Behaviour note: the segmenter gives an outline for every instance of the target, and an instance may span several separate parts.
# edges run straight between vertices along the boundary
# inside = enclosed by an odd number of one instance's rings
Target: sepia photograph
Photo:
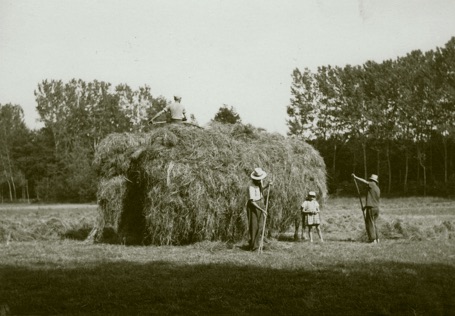
[[[0,0],[0,316],[26,315],[455,315],[455,0],[129,0]]]

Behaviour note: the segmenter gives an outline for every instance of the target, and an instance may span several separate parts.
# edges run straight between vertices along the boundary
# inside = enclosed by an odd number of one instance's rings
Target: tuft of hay
[[[102,141],[95,154],[94,163],[100,177],[98,200],[101,217],[99,224],[100,232],[106,227],[113,228],[123,243],[132,244],[180,245],[208,240],[237,241],[243,239],[247,230],[245,207],[247,200],[247,187],[251,183],[250,174],[255,167],[262,167],[274,181],[269,200],[269,215],[267,225],[270,234],[286,231],[293,222],[300,205],[310,190],[318,191],[322,203],[327,195],[325,165],[322,158],[312,146],[296,138],[288,138],[246,125],[229,125],[213,124],[205,130],[183,125],[165,125],[143,134],[112,134]]]
[[[125,196],[126,186],[126,181],[130,181],[124,176],[120,175],[108,179],[104,178],[99,182],[97,194],[99,207],[102,211],[100,218],[104,223],[101,225],[106,226],[113,226],[118,230],[119,217],[122,213],[123,207],[123,197]]]
[[[35,210],[29,211],[23,210],[19,211],[15,210],[2,210],[2,219],[0,219],[0,243],[4,243],[28,241],[45,241],[67,239],[67,238],[76,239],[84,239],[84,234],[88,234],[93,223],[94,218],[81,217],[76,212],[74,217],[70,216],[69,213],[60,211],[52,212],[46,210],[39,213]]]

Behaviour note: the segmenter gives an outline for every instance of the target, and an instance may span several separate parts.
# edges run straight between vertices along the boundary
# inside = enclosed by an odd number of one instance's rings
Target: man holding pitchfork
[[[248,188],[248,195],[247,210],[249,234],[249,246],[251,251],[262,250],[259,246],[262,246],[263,231],[265,228],[265,220],[267,216],[267,207],[264,203],[264,192],[266,188],[269,188],[267,199],[270,192],[270,186],[273,182],[271,181],[266,185],[264,187],[263,180],[267,177],[267,173],[261,168],[255,168],[251,174],[252,184]]]
[[[363,211],[367,212],[364,214],[367,233],[370,242],[375,243],[379,243],[378,233],[376,226],[376,220],[379,215],[380,191],[378,184],[378,175],[373,174],[369,177],[368,181],[352,174],[355,182],[357,180],[367,185],[368,189],[366,195],[366,201],[365,206],[361,205]],[[360,196],[360,191],[358,191],[360,200],[362,204]]]

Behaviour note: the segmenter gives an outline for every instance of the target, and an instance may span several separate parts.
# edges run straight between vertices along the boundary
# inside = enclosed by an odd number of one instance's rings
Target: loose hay
[[[189,126],[170,125],[154,128],[151,132],[142,134],[112,134],[102,141],[96,152],[94,162],[100,177],[98,200],[100,212],[99,231],[107,227],[113,228],[121,241],[127,244],[156,244],[161,245],[194,243],[205,240],[237,241],[243,238],[247,230],[245,209],[247,187],[251,181],[249,175],[254,168],[259,166],[266,170],[274,181],[270,197],[268,225],[270,235],[287,230],[292,223],[306,194],[311,190],[319,192],[322,203],[327,193],[324,161],[315,149],[297,138],[286,138],[278,134],[271,134],[248,125],[228,125],[214,124],[206,129],[200,129]],[[96,238],[102,240],[101,233]]]

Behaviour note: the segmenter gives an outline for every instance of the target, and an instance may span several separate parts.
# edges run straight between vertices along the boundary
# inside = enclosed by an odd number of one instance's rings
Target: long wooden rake
[[[264,239],[265,232],[266,222],[268,211],[268,204],[271,188],[271,186],[269,186],[268,195],[267,193],[266,203],[265,214],[263,214],[264,218],[262,230],[262,234],[260,243],[258,251],[258,253],[262,253],[263,249]]]

